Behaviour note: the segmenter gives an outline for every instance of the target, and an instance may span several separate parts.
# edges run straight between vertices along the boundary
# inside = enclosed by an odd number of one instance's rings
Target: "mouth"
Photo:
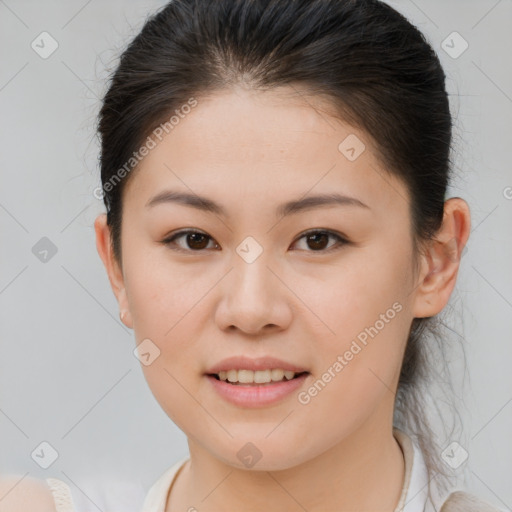
[[[211,390],[219,397],[233,405],[243,408],[260,408],[278,405],[282,401],[291,398],[301,387],[305,386],[311,374],[306,368],[294,363],[268,355],[255,358],[250,358],[243,355],[228,357],[207,369],[203,375],[209,383]]]
[[[213,391],[220,397],[231,404],[241,408],[260,408],[278,405],[282,401],[294,395],[303,386],[310,373],[309,371],[294,372],[290,370],[285,371],[281,369],[255,371],[249,370],[225,370],[218,373],[209,373],[205,375]]]

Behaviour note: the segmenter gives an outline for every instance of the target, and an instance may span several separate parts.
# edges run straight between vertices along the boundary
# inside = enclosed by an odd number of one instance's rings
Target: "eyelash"
[[[315,230],[310,230],[303,233],[297,238],[297,241],[311,234],[326,234],[336,239],[338,243],[329,248],[315,251],[311,250],[307,250],[306,252],[317,253],[329,253],[335,250],[341,249],[345,245],[350,243],[346,238],[335,232],[325,229],[313,229]],[[185,235],[192,234],[197,234],[204,235],[211,240],[214,240],[210,236],[203,232],[195,230],[181,230],[166,238],[161,243],[167,246],[175,245],[175,240]],[[180,247],[170,247],[171,249],[179,252],[198,253],[205,251],[206,249],[193,250],[191,249],[184,249]]]

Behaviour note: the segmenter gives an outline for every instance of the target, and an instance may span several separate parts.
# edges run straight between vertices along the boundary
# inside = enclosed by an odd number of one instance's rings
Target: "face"
[[[368,135],[330,116],[320,103],[293,94],[295,89],[282,88],[267,92],[240,90],[224,91],[200,100],[141,162],[124,191],[122,229],[122,282],[117,294],[138,343],[145,341],[151,363],[141,365],[151,390],[166,413],[187,435],[220,461],[243,469],[240,449],[257,450],[263,455],[258,469],[286,469],[321,454],[370,421],[383,422],[390,418],[402,357],[414,312],[414,271],[408,194],[404,185],[384,171]],[[253,359],[274,357],[283,363],[267,363],[268,369],[289,365],[308,373],[283,385],[267,384],[258,403],[256,386],[222,383],[207,375],[214,366],[235,355]],[[202,197],[219,205],[219,210],[199,208],[179,201],[151,200],[167,191]],[[335,194],[353,199],[321,204],[307,198]],[[271,385],[283,396],[271,400]],[[284,203],[298,202],[295,208],[279,209]],[[219,391],[220,386],[233,396],[236,404]],[[248,368],[241,362],[231,364],[232,369]]]

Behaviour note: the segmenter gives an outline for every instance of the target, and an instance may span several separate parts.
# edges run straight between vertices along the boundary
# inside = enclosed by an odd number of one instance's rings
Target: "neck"
[[[345,511],[371,511],[394,512],[402,491],[405,471],[402,451],[392,432],[392,423],[387,429],[374,423],[366,423],[327,451],[294,467],[273,471],[242,470],[224,463],[193,441],[189,440],[190,459],[175,481],[167,503],[166,512],[197,509],[206,512],[222,510],[281,512],[285,510],[292,512],[324,512],[328,510]]]

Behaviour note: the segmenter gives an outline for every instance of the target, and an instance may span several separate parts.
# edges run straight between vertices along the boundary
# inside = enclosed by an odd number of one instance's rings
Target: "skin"
[[[196,508],[202,512],[225,510],[256,511],[394,511],[404,482],[404,459],[392,432],[393,405],[407,336],[413,318],[433,316],[444,308],[455,285],[460,255],[471,230],[468,204],[458,197],[446,200],[444,221],[435,243],[429,244],[414,267],[408,195],[404,183],[386,174],[368,135],[331,116],[325,103],[296,94],[297,88],[284,87],[261,93],[237,87],[199,99],[198,105],[142,160],[123,193],[122,262],[114,260],[105,213],[95,220],[97,247],[127,326],[133,329],[137,344],[149,337],[162,353],[149,366],[141,365],[149,387],[166,413],[187,435],[191,459],[178,475],[167,501],[166,512]],[[296,392],[273,406],[251,409],[234,406],[218,396],[203,373],[212,365],[231,355],[271,355],[304,367],[311,373],[300,390],[308,389],[347,349],[360,332],[372,325],[398,301],[403,309],[306,405],[300,404]],[[320,207],[283,218],[276,217],[275,208],[282,202],[317,193],[335,192],[358,198],[370,208],[347,206]],[[226,218],[172,202],[147,208],[148,199],[166,189],[196,193],[221,203],[229,214]],[[161,241],[180,229],[196,229],[208,235],[198,252],[184,235],[172,246]],[[349,134],[355,134],[367,147],[355,161],[349,161],[337,148]],[[264,250],[250,265],[235,250],[248,235],[254,237]],[[333,236],[314,245],[302,233],[312,229],[330,230],[344,235],[350,242],[341,246]],[[243,466],[236,453],[250,441],[263,455],[252,469]]]

